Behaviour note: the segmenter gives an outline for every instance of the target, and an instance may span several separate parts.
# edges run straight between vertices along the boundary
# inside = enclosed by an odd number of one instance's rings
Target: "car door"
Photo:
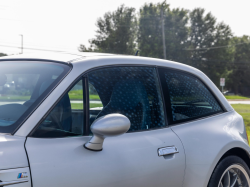
[[[162,96],[156,68],[152,67],[108,67],[92,71],[82,79],[63,96],[55,106],[34,130],[27,139],[25,147],[27,151],[30,164],[33,186],[38,187],[52,186],[69,187],[87,186],[96,187],[102,186],[117,187],[139,186],[148,187],[156,186],[161,187],[169,186],[181,187],[184,178],[185,162],[185,156],[181,141],[171,129],[167,127],[166,118]],[[102,151],[92,151],[85,149],[83,145],[91,138],[91,133],[89,127],[97,118],[113,113],[119,113],[124,115],[130,119],[131,126],[128,132],[122,135],[105,139]]]

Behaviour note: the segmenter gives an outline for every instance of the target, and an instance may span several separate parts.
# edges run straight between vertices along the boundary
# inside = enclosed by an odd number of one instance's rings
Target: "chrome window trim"
[[[6,186],[16,184],[28,182],[30,180],[25,179],[23,180],[17,180],[11,181],[5,182],[7,181],[0,182],[0,186]]]

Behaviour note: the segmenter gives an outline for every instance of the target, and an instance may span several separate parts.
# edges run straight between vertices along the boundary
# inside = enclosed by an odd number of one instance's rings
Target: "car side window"
[[[161,74],[162,84],[166,86],[163,87],[164,94],[168,96],[166,99],[170,106],[168,110],[172,110],[168,112],[171,113],[170,117],[171,122],[174,123],[193,119],[203,117],[222,112],[223,111],[221,107],[215,98],[209,90],[199,79],[194,76],[184,72],[166,69],[160,69]]]
[[[84,123],[83,114],[83,106],[84,108],[83,99],[83,87],[82,80],[80,80],[71,88],[69,92],[66,93],[56,105],[46,118],[32,134],[31,136],[34,137],[61,137],[74,136],[78,136],[83,134],[83,127]]]
[[[88,74],[89,85],[92,85],[95,89],[97,100],[100,103],[94,102],[92,104],[90,99],[90,106],[94,106],[95,103],[96,110],[90,109],[89,113],[91,117],[90,125],[95,119],[97,119],[108,114],[119,113],[124,115],[129,118],[131,123],[131,127],[128,131],[137,131],[150,129],[162,127],[165,127],[165,123],[163,105],[163,101],[162,101],[159,83],[156,71],[156,68],[150,67],[111,67],[94,71]],[[93,91],[89,94],[89,98],[93,98]],[[91,90],[91,87],[88,88]]]
[[[101,99],[100,101],[100,97],[94,86],[90,83],[89,84],[89,106],[90,110],[89,123],[92,124],[93,122],[96,118],[96,117],[100,112],[103,108],[103,105]]]

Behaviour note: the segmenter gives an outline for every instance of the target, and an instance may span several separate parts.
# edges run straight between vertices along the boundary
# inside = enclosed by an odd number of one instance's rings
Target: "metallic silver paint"
[[[29,167],[23,167],[25,168],[8,169],[4,170],[0,170],[0,180],[3,182],[0,182],[0,186],[4,186],[11,185],[19,187],[31,187],[31,183],[30,172]],[[27,173],[27,178],[23,179],[24,178],[17,179],[18,174],[21,173],[25,173],[23,172]],[[5,160],[7,160],[6,158]]]
[[[171,128],[178,136],[181,140],[185,148],[186,162],[186,166],[184,184],[185,187],[194,187],[192,186],[206,187],[209,181],[211,175],[215,167],[222,156],[229,150],[233,148],[240,148],[249,152],[250,148],[245,140],[246,137],[244,128],[245,129],[242,117],[234,111],[194,121],[171,127]]]
[[[28,182],[28,180],[26,179],[21,179],[23,180],[19,180],[4,182],[0,182],[0,186],[6,186],[16,184]]]
[[[95,120],[91,126],[91,132],[93,133],[93,137],[83,146],[86,148],[92,150],[99,151],[103,149],[103,143],[105,138],[108,137],[117,136],[126,133],[129,129],[131,124],[129,119],[125,116],[120,114],[109,114],[105,116],[103,116]]]
[[[24,147],[25,139],[27,138],[23,137],[20,137],[8,135],[0,135],[0,170],[12,168],[24,167],[28,167],[28,165],[27,156]],[[1,181],[1,177],[0,179]]]
[[[87,71],[94,68],[98,68],[107,66],[132,65],[142,65],[159,66],[173,68],[180,70],[186,71],[194,74],[200,78],[204,82],[208,85],[217,97],[227,111],[232,111],[233,109],[227,101],[223,95],[214,84],[205,74],[198,70],[190,66],[179,63],[166,60],[161,60],[157,59],[140,57],[126,56],[120,56],[101,56],[87,57],[79,61],[75,61],[73,64],[73,68],[71,72],[67,76],[55,89],[40,106],[19,129],[14,135],[21,136],[27,136],[36,125],[42,118],[51,107],[54,103],[64,92],[71,84],[75,80],[82,74]]]
[[[58,186],[63,187],[77,187],[81,186],[92,187],[126,187],[130,186],[137,187],[153,187],[151,186],[164,187],[168,186],[175,187],[181,187],[183,182],[185,166],[185,156],[183,146],[179,139],[170,128],[134,133],[126,133],[122,136],[110,137],[105,139],[103,151],[96,152],[87,150],[83,146],[89,139],[90,137],[51,138],[27,138],[26,146],[29,157],[32,174],[33,187],[54,187]],[[169,146],[174,145],[180,150],[178,154],[159,157],[157,153],[158,148]]]
[[[182,186],[182,179],[184,175],[184,167],[186,167],[183,187],[206,187],[210,177],[216,165],[222,156],[229,150],[233,148],[240,148],[244,150],[249,154],[250,149],[246,141],[245,129],[242,117],[236,113],[217,87],[213,84],[205,74],[198,70],[189,66],[170,61],[139,57],[121,56],[93,56],[80,59],[82,60],[66,59],[69,61],[74,60],[72,70],[62,82],[46,99],[20,128],[14,135],[25,138],[45,115],[55,102],[71,84],[78,77],[83,73],[92,69],[106,66],[133,65],[144,65],[161,66],[186,71],[196,75],[211,89],[223,106],[226,112],[221,114],[177,125],[170,128],[141,132],[131,133],[127,133],[122,136],[109,138],[105,140],[105,149],[101,152],[91,152],[81,146],[88,141],[89,137],[50,139],[27,138],[26,147],[29,155],[33,178],[35,187],[50,186],[75,186],[77,181],[87,186],[129,186],[158,186],[162,184],[169,186],[174,186],[178,187]],[[169,146],[174,145],[178,148],[180,153],[168,156],[158,157],[157,152],[158,148]],[[56,173],[57,175],[64,174],[65,168],[71,172],[77,173],[67,178],[61,178],[60,182],[55,177],[45,181],[40,176],[48,177]],[[53,59],[61,59],[63,58],[59,53],[58,57],[53,56]],[[182,145],[185,147],[185,155]],[[170,133],[171,129],[175,133]]]

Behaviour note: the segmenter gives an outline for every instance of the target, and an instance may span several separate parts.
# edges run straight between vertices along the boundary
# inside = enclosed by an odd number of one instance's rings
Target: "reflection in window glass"
[[[0,133],[11,133],[29,114],[39,103],[53,87],[57,83],[61,80],[63,76],[67,73],[70,68],[69,66],[62,64],[43,62],[39,63],[35,62],[0,62]]]
[[[75,110],[83,110],[83,96],[82,81],[79,81],[69,92],[68,94],[70,99],[71,104],[71,108]]]

